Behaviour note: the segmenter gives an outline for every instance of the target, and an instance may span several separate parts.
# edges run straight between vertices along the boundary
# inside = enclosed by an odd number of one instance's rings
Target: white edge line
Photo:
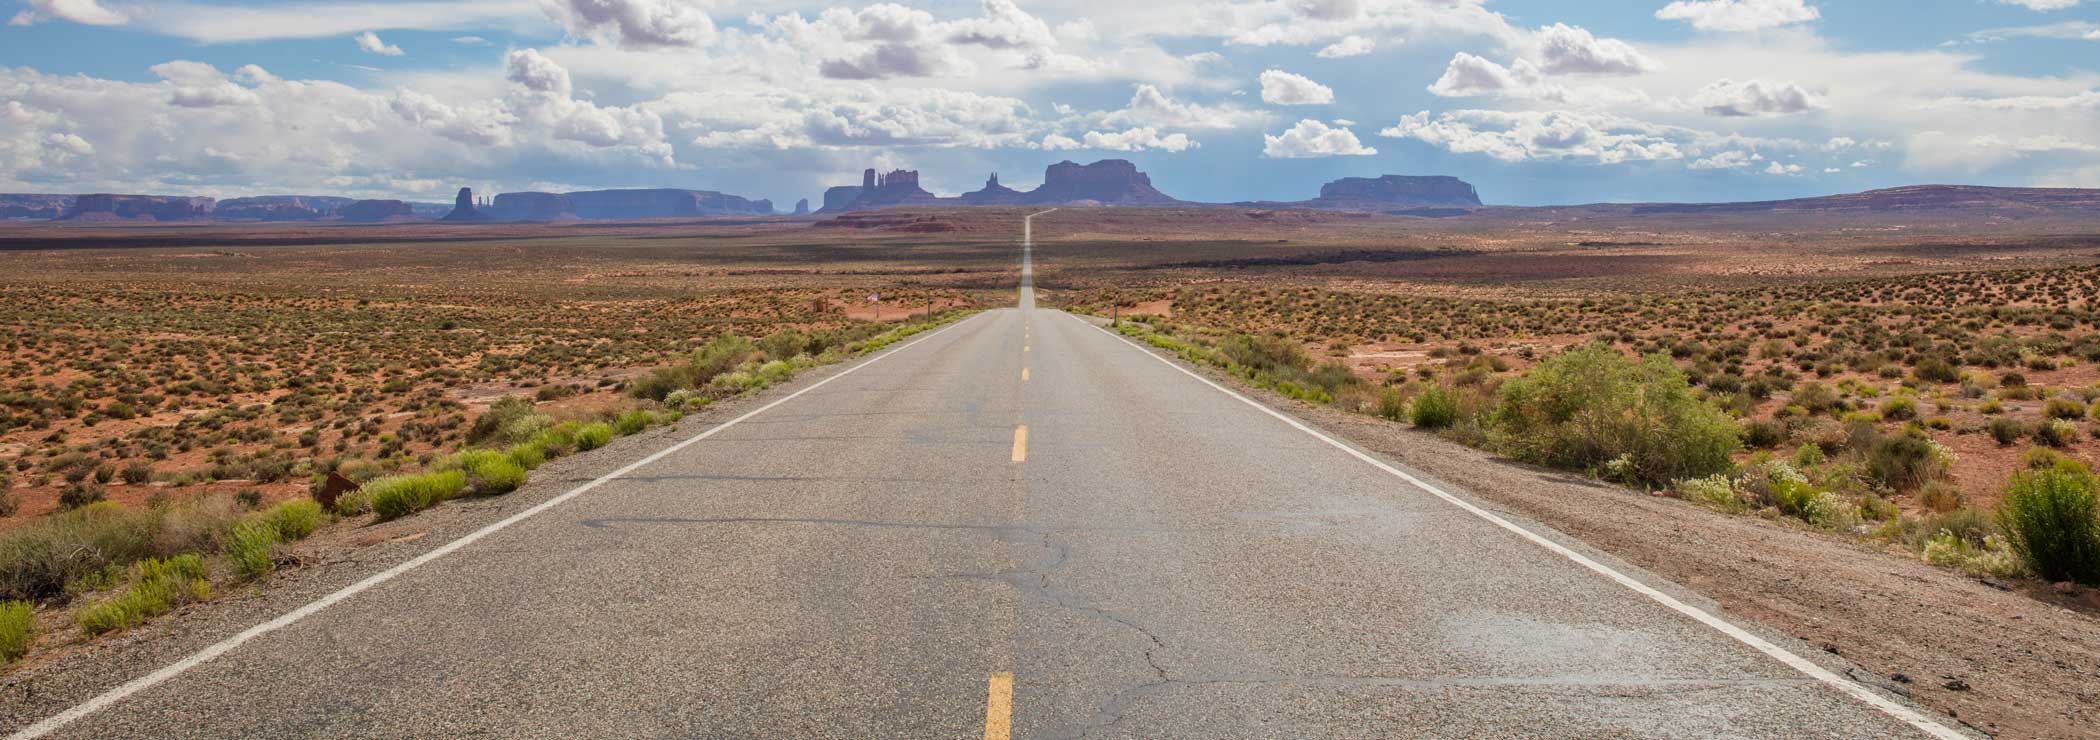
[[[1705,610],[1683,602],[1613,568],[1507,520],[1314,429],[1300,421],[1216,383],[1116,333],[1068,313],[1073,318],[1206,385],[1283,422],[1315,438],[1443,500],[1622,585],[1646,597],[1726,635],[1926,733],[1942,740],[1971,740],[1970,736],[1954,730],[1915,710],[1891,700],[1857,682],[1842,677],[1826,669]]]
[[[255,626],[146,675],[136,678],[61,712],[8,735],[9,740],[28,740],[40,737],[221,656],[247,642],[300,621],[327,608],[518,523],[560,505],[602,485],[640,469],[733,426],[972,320],[972,316],[885,351],[802,389],[722,423],[696,435],[459,538],[426,553],[336,591],[271,620]]]

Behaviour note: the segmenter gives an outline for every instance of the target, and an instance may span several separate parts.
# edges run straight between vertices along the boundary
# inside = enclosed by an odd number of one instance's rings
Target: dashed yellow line
[[[1030,369],[1025,367],[1021,369],[1021,382],[1026,383],[1030,377]]]
[[[1026,425],[1018,425],[1015,430],[1012,452],[1012,462],[1017,463],[1025,462],[1027,453],[1027,444],[1028,430]]]
[[[984,736],[984,740],[1009,740],[1011,732],[1012,691],[1013,673],[993,673],[989,680]]]

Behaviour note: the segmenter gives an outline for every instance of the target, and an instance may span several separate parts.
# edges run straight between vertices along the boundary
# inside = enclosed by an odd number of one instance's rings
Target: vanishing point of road
[[[1842,678],[1842,667],[1758,628],[1723,619],[1682,590],[1473,500],[1236,394],[1076,316],[1033,306],[1031,215],[1025,223],[1019,305],[983,313],[873,356],[742,415],[146,675],[108,677],[109,689],[15,735],[78,738],[1544,738],[1960,738],[1951,723]]]

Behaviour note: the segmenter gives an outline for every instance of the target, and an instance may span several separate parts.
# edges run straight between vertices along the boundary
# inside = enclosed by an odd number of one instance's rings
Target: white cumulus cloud
[[[1264,156],[1272,158],[1318,158],[1336,156],[1368,156],[1377,154],[1377,149],[1364,146],[1350,129],[1343,127],[1331,127],[1319,120],[1305,119],[1278,135],[1264,134]]]
[[[355,37],[356,44],[363,52],[387,56],[403,56],[405,52],[399,46],[388,44],[378,37],[374,32],[366,31]]]
[[[1376,46],[1375,42],[1362,36],[1350,35],[1324,47],[1316,52],[1316,56],[1329,59],[1353,57],[1368,54],[1375,50]]]
[[[1303,76],[1275,69],[1263,71],[1259,76],[1263,101],[1271,104],[1284,105],[1299,105],[1330,104],[1334,102],[1334,94],[1332,89]]]
[[[1816,96],[1795,83],[1778,83],[1754,79],[1740,82],[1723,78],[1704,87],[1694,96],[1694,102],[1710,115],[1728,117],[1741,117],[1796,114],[1820,109],[1825,106]]]
[[[1820,18],[1820,11],[1801,0],[1676,0],[1654,13],[1657,19],[1685,21],[1701,31],[1731,32],[1753,31],[1811,21]]]

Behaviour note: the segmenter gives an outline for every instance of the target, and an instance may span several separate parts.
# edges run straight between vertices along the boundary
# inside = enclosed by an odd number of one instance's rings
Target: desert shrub
[[[2008,577],[2022,574],[2023,564],[2017,554],[2001,539],[1995,536],[1986,536],[1980,544],[1949,531],[1942,530],[1933,535],[1926,543],[1921,553],[1925,560],[1935,565],[1954,568],[1973,576],[1987,576]]]
[[[511,446],[505,450],[505,456],[521,467],[530,470],[535,469],[544,464],[547,458],[547,446],[531,439]]]
[[[235,499],[225,495],[208,495],[160,508],[161,515],[152,551],[162,554],[195,551],[217,551],[232,527],[243,518],[244,513]]]
[[[576,446],[576,431],[580,425],[570,422],[542,430],[525,443],[541,448],[544,458],[551,458],[569,454]]]
[[[1868,448],[1867,459],[1868,472],[1876,480],[1893,489],[1901,491],[1915,490],[1927,482],[1944,476],[1947,469],[1947,455],[1941,448],[1930,440],[1908,435],[1898,435],[1882,439]]]
[[[1235,334],[1227,337],[1218,344],[1218,352],[1232,363],[1248,370],[1274,376],[1309,366],[1310,359],[1298,343],[1280,337],[1264,335]]]
[[[1904,396],[1895,396],[1886,400],[1880,405],[1879,412],[1884,418],[1893,421],[1906,421],[1917,417],[1917,405],[1914,399]]]
[[[2078,429],[2075,423],[2062,420],[2048,420],[2037,424],[2033,429],[2034,440],[2038,443],[2046,446],[2060,448],[2065,447],[2076,441],[2078,434]]]
[[[612,426],[601,422],[583,425],[574,431],[574,443],[578,451],[587,451],[599,448],[608,443],[614,435]]]
[[[1831,388],[1821,383],[1812,382],[1803,384],[1795,390],[1792,396],[1793,403],[1802,407],[1812,413],[1822,413],[1830,411],[1838,405],[1839,398]]]
[[[2100,584],[2100,505],[2096,505],[2096,478],[2089,472],[2056,468],[2016,472],[1998,508],[1998,522],[2012,549],[2035,573],[2048,580]]]
[[[35,628],[33,603],[22,600],[0,601],[0,664],[10,663],[26,655],[34,640]]]
[[[460,469],[466,473],[468,485],[477,493],[483,495],[495,495],[511,492],[522,486],[528,478],[527,470],[506,454],[488,450],[475,450],[460,454],[457,459]]]
[[[2044,407],[2044,418],[2055,420],[2080,420],[2087,414],[2085,404],[2078,400],[2070,398],[2060,397],[2048,400]]]
[[[156,554],[156,538],[160,523],[156,512],[129,508],[113,503],[103,502],[33,520],[0,535],[0,598],[37,599],[62,593],[68,583],[113,566],[120,566]]]
[[[1445,429],[1450,427],[1458,420],[1458,401],[1449,390],[1437,385],[1429,385],[1413,398],[1409,406],[1410,420],[1415,426],[1427,429]]]
[[[656,414],[644,409],[634,409],[617,416],[612,424],[613,431],[620,436],[626,436],[638,433],[648,428],[657,422]]]
[[[326,523],[326,513],[318,502],[301,499],[278,504],[258,515],[258,519],[268,524],[277,532],[280,539],[287,542],[300,540],[310,535]]]
[[[792,330],[782,330],[763,337],[756,343],[759,349],[771,360],[787,360],[805,352],[811,338],[806,334]]]
[[[1408,399],[1398,388],[1382,388],[1378,393],[1377,398],[1376,415],[1384,419],[1397,422],[1406,420],[1408,416]]]
[[[274,523],[260,519],[252,519],[235,526],[229,535],[226,554],[236,573],[244,579],[258,579],[268,576],[274,569],[273,550],[282,539]]]
[[[1786,441],[1786,429],[1780,422],[1772,420],[1759,420],[1744,426],[1744,443],[1750,447],[1760,449],[1767,449],[1779,446]]]
[[[1998,417],[1990,420],[1986,426],[1989,433],[2000,446],[2008,446],[2017,442],[2028,433],[2026,425],[2016,420],[2005,417]]]
[[[1798,469],[1807,469],[1822,465],[1826,462],[1828,458],[1823,448],[1810,442],[1799,447],[1791,457],[1791,463]]]
[[[133,564],[128,573],[126,588],[114,597],[84,606],[74,614],[83,630],[92,635],[134,626],[184,603],[209,598],[210,590],[205,563],[199,555],[192,553],[161,560],[148,558]]]
[[[1921,381],[1940,383],[1953,383],[1960,380],[1959,374],[1953,365],[1941,358],[1934,357],[1923,360],[1917,364],[1913,371],[1914,376]]]
[[[1677,481],[1673,486],[1679,495],[1685,499],[1706,504],[1725,511],[1740,512],[1747,508],[1744,501],[1737,491],[1734,481],[1725,474],[1717,474],[1708,477]]]
[[[151,480],[153,470],[151,465],[143,462],[132,462],[124,467],[121,472],[121,477],[126,483],[136,485],[146,483]]]
[[[1925,484],[1918,494],[1917,501],[1922,508],[1935,513],[1944,513],[1960,509],[1966,505],[1966,497],[1959,487],[1945,481],[1934,480]]]
[[[794,371],[793,365],[784,360],[773,360],[760,365],[755,372],[759,379],[768,385],[782,383],[791,379]]]
[[[105,489],[101,484],[84,480],[69,483],[61,489],[58,499],[59,506],[64,509],[76,509],[105,500]]]
[[[1491,422],[1491,437],[1499,449],[1517,459],[1564,468],[1593,469],[1624,455],[1631,481],[1662,486],[1673,480],[1702,477],[1730,469],[1732,454],[1741,447],[1741,432],[1733,420],[1695,396],[1685,375],[1662,356],[1633,361],[1604,345],[1588,345],[1546,359],[1525,375],[1503,385]]]
[[[383,478],[368,483],[360,489],[368,501],[373,512],[383,521],[397,518],[426,509],[462,493],[467,483],[465,471],[457,470],[441,471]]]
[[[534,402],[531,398],[520,396],[507,396],[495,402],[477,418],[467,435],[467,441],[471,444],[479,444],[497,439],[502,435],[510,425],[531,416]]]

